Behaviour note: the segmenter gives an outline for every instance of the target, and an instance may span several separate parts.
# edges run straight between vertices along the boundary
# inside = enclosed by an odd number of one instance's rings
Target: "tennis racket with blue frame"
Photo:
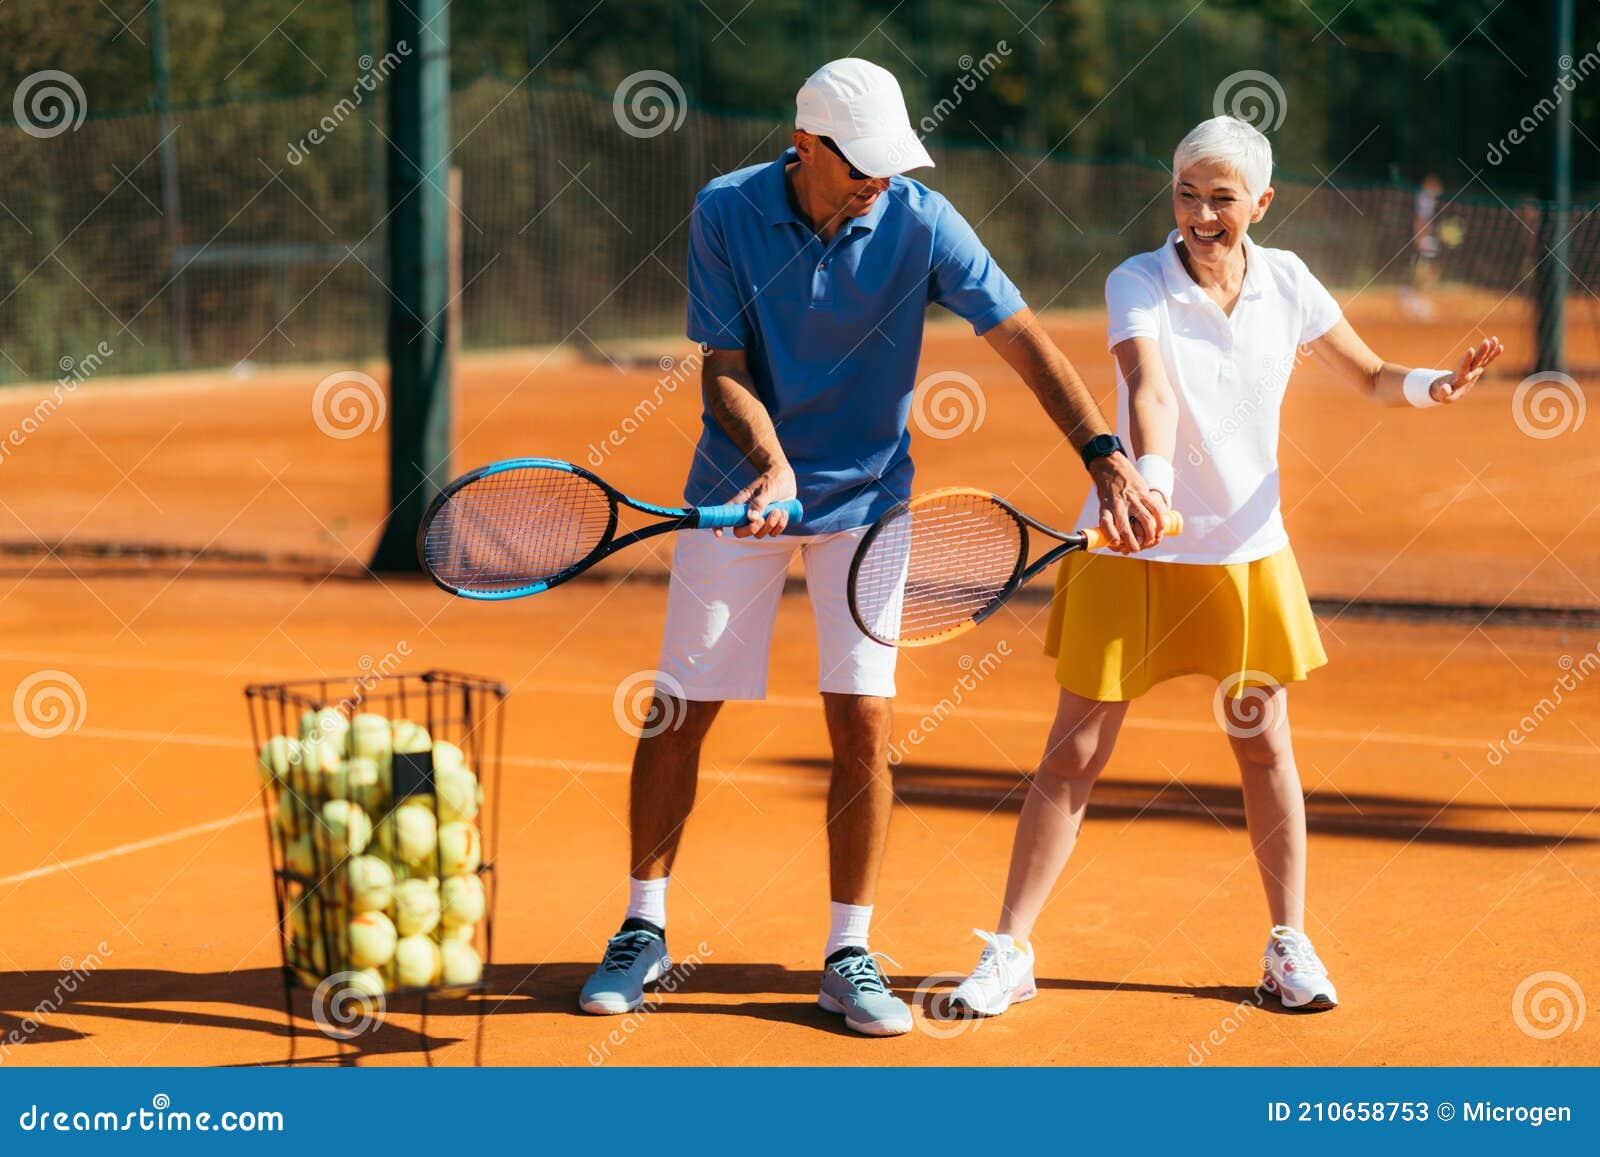
[[[477,468],[449,483],[427,508],[418,535],[418,558],[433,581],[452,595],[483,601],[503,601],[539,593],[566,582],[613,553],[646,538],[683,529],[735,528],[748,523],[749,507],[744,504],[684,508],[660,506],[629,497],[583,468],[562,460],[519,457]],[[618,517],[622,505],[661,520],[618,537]],[[784,509],[792,523],[801,520],[802,506],[796,499],[768,504],[766,510]]]

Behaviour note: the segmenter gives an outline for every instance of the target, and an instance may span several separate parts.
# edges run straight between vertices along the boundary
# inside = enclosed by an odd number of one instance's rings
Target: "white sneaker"
[[[992,934],[974,928],[975,933],[986,945],[974,970],[955,990],[950,997],[950,1004],[986,1016],[999,1016],[1013,1003],[1030,999],[1037,993],[1033,972],[1035,957],[1031,945],[1017,943],[1010,935]]]
[[[1317,1010],[1335,1008],[1338,1003],[1336,990],[1309,940],[1301,931],[1285,926],[1274,926],[1271,931],[1262,962],[1264,973],[1262,988],[1278,996],[1286,1008]]]

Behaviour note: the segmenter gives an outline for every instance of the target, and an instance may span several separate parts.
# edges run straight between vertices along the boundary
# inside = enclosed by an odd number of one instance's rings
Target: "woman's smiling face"
[[[1201,159],[1179,173],[1173,196],[1175,220],[1183,241],[1195,259],[1208,264],[1229,256],[1241,247],[1249,225],[1261,219],[1272,198],[1273,190],[1268,187],[1257,200],[1251,198],[1238,171],[1224,161]]]

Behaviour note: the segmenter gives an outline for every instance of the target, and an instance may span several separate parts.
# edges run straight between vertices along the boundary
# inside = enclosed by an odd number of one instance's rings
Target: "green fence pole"
[[[1575,93],[1563,92],[1556,109],[1546,182],[1541,245],[1544,255],[1538,267],[1539,279],[1536,370],[1565,372],[1567,367],[1565,351],[1565,307],[1569,285],[1570,223],[1572,192],[1572,131],[1571,108]],[[1552,73],[1557,82],[1569,71],[1573,60],[1574,34],[1574,0],[1550,0],[1554,19]]]
[[[448,354],[449,202],[450,94],[448,0],[388,0],[388,47],[400,60],[389,81],[389,139],[387,153],[389,220],[388,264],[391,298],[388,312],[390,487],[390,515],[372,565],[381,572],[418,572],[415,538],[426,506],[449,478],[451,439],[451,366]]]

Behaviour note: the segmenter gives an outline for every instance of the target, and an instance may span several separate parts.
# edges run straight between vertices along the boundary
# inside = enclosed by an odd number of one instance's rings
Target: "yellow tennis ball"
[[[370,713],[361,713],[352,718],[347,738],[346,748],[348,756],[371,758],[382,769],[388,768],[391,761],[391,725],[386,717]]]
[[[465,755],[460,747],[453,743],[445,740],[435,740],[432,747],[433,755],[433,764],[436,776],[442,768],[467,768]]]
[[[442,980],[445,985],[461,985],[477,983],[483,976],[483,963],[473,946],[469,943],[449,939],[440,946]]]
[[[375,812],[381,810],[388,789],[376,760],[369,757],[351,757],[335,767],[327,777],[327,793],[333,799],[347,799],[359,804],[366,810]]]
[[[322,845],[334,858],[361,854],[370,844],[373,832],[371,821],[360,806],[347,800],[330,800],[322,806],[319,823],[314,832]]]
[[[438,832],[438,843],[440,870],[446,875],[461,875],[476,872],[481,863],[481,839],[477,828],[467,823],[458,821],[441,825]]]
[[[396,928],[388,916],[381,912],[369,911],[353,917],[346,927],[346,942],[349,962],[353,968],[359,969],[384,966],[394,957],[398,941]]]
[[[325,707],[317,710],[305,712],[302,716],[300,726],[300,737],[302,741],[319,741],[333,740],[337,750],[342,751],[345,740],[350,728],[350,722],[341,711],[334,707]]]
[[[398,864],[410,867],[431,865],[437,849],[437,823],[431,810],[408,803],[394,809],[383,825],[382,834],[384,847]]]
[[[413,935],[399,939],[394,952],[394,970],[397,986],[404,988],[428,986],[437,982],[441,969],[441,955],[439,947],[425,935]]]
[[[311,832],[307,830],[287,841],[284,846],[285,869],[302,876],[311,877],[316,876],[316,861]]]
[[[441,916],[440,888],[436,877],[407,879],[399,882],[394,889],[395,924],[401,937],[430,934],[438,924]]]
[[[445,879],[440,892],[441,906],[441,923],[447,929],[465,927],[470,931],[484,916],[486,907],[485,891],[481,877],[475,875],[454,875]]]
[[[399,720],[392,723],[391,745],[394,753],[417,753],[430,750],[432,746],[431,738],[425,727],[410,720]]]
[[[288,921],[291,933],[291,961],[295,967],[312,971],[320,976],[327,973],[327,957],[324,936],[330,929],[324,921],[325,917],[313,900],[304,900],[291,909]]]
[[[434,769],[437,810],[441,822],[472,821],[478,814],[481,802],[481,788],[476,778],[465,765],[459,764],[442,767],[436,761]]]
[[[380,858],[370,855],[359,855],[350,859],[346,866],[346,877],[350,906],[356,912],[378,911],[388,908],[394,897],[395,877],[392,868]]]
[[[345,987],[351,991],[370,998],[378,998],[386,992],[387,985],[381,971],[375,967],[350,971],[345,978]]]
[[[450,926],[441,925],[437,932],[437,938],[441,945],[449,941],[471,943],[476,939],[476,924],[463,924]]]
[[[282,735],[270,737],[263,746],[258,758],[258,772],[263,783],[282,781],[289,774],[291,769],[300,766],[300,745],[298,740]]]

